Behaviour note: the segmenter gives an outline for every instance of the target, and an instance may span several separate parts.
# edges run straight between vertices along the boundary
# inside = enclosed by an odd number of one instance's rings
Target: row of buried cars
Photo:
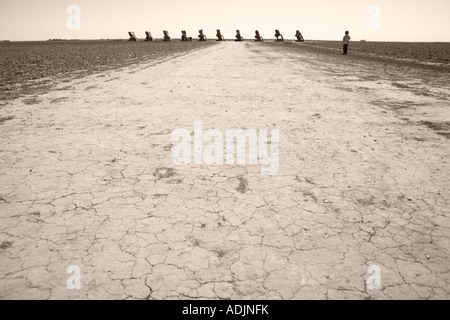
[[[181,34],[181,41],[192,41],[192,37],[188,37],[186,31],[182,29]],[[273,36],[277,39],[274,41],[284,41],[284,37],[279,30],[275,30],[275,35]],[[198,41],[206,41],[208,40],[206,36],[203,31],[204,30],[199,30]],[[217,29],[216,32],[217,41],[225,41],[225,37],[221,33],[220,29]],[[298,42],[303,42],[305,41],[300,31],[297,29],[295,36]],[[164,30],[163,33],[163,41],[172,41],[168,31]],[[241,35],[240,31],[236,29],[235,41],[242,41],[245,39]],[[138,41],[138,39],[134,32],[128,32],[129,36],[129,41]],[[148,30],[145,33],[146,36],[145,41],[155,41],[152,35]],[[257,29],[255,32],[255,41],[264,41],[263,37],[262,37]]]

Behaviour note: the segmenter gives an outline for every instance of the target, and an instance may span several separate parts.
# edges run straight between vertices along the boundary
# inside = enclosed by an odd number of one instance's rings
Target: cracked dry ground
[[[450,298],[449,217],[449,103],[448,74],[373,62],[354,61],[349,57],[322,55],[301,50],[293,51],[251,43],[227,42],[154,65],[142,66],[99,74],[61,84],[51,92],[4,103],[1,110],[0,225],[0,298],[5,299],[205,299],[209,298],[228,299],[388,299],[397,298],[446,299]],[[180,128],[193,130],[194,120],[203,120],[203,128],[280,129],[280,171],[274,176],[261,176],[259,166],[239,166],[173,165],[171,159],[171,131]],[[381,267],[381,290],[366,290],[367,268],[370,264]],[[68,290],[66,269],[73,264],[81,268],[81,290]]]

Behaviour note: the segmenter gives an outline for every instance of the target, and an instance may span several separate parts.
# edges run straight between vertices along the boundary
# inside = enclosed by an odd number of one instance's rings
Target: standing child
[[[349,35],[349,31],[347,31],[346,30],[345,35],[343,39],[343,54],[346,55],[347,55],[348,49],[348,47],[350,40],[351,39]]]

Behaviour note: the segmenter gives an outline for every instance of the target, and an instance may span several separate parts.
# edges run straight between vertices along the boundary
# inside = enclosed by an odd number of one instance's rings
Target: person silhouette
[[[348,46],[351,39],[349,35],[349,31],[345,31],[345,35],[343,39],[343,54],[346,55],[347,55],[348,50]]]

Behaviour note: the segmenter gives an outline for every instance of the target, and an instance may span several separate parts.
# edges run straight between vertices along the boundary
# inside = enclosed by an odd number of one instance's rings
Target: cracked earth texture
[[[282,50],[253,43],[227,42],[154,65],[133,67],[120,71],[111,71],[60,84],[60,90],[4,103],[1,109],[0,224],[0,299],[436,299],[450,299],[450,271],[449,142],[445,124],[450,123],[449,102],[448,74],[396,71],[398,77],[394,80],[375,65],[338,56],[334,57],[303,51]],[[261,176],[259,166],[172,165],[170,133],[177,128],[192,130],[195,120],[203,121],[203,129],[252,128],[280,129],[280,171],[274,176]],[[381,267],[381,290],[366,289],[367,269],[371,264]],[[81,290],[68,290],[66,268],[75,264],[81,268]],[[441,123],[440,132],[422,123]]]

